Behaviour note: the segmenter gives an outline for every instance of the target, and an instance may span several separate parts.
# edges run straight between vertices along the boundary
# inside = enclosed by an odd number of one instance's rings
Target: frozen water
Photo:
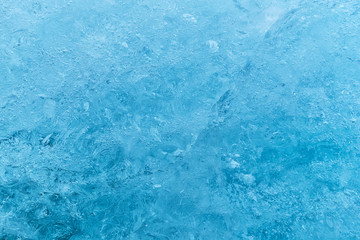
[[[163,1],[134,0],[80,1],[13,0],[0,2],[0,239],[12,240],[27,239],[257,239],[360,239],[360,152],[359,148],[360,86],[360,5],[358,1],[253,0]]]

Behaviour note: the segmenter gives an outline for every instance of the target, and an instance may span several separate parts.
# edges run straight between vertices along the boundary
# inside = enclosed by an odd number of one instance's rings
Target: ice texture
[[[0,239],[11,240],[161,239],[248,239],[360,239],[360,18],[360,2],[353,0],[153,0],[3,0],[0,4]]]

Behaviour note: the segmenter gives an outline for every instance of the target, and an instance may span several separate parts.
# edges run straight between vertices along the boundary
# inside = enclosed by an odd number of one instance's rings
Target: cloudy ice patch
[[[244,184],[249,186],[254,184],[255,180],[256,180],[254,176],[251,174],[241,174],[240,177],[240,179]]]
[[[266,33],[271,27],[277,21],[282,17],[284,10],[278,7],[273,6],[268,8],[264,11],[262,20],[258,23],[258,30],[262,33]]]
[[[197,21],[193,15],[186,13],[182,15],[183,17],[183,19],[184,17],[186,21],[194,23],[197,23]]]

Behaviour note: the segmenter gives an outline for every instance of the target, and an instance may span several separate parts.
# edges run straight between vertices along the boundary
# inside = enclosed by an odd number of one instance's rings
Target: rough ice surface
[[[53,239],[71,240],[96,239],[336,239],[360,239],[360,77],[360,2],[352,0],[200,0],[196,1],[182,0],[93,0],[3,0],[0,7],[0,240]]]

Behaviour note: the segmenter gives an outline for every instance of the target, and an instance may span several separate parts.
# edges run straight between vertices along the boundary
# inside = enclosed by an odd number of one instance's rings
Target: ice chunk
[[[122,46],[126,48],[128,48],[128,44],[126,42],[122,42]]]
[[[48,135],[41,141],[42,146],[43,144],[44,146],[49,144],[52,136],[53,136],[53,133],[52,133]]]
[[[230,163],[230,167],[232,168],[236,168],[240,167],[240,164],[237,162],[233,160],[231,160]]]
[[[86,102],[82,105],[84,106],[84,110],[87,111],[88,111],[90,106],[89,102]]]
[[[216,41],[212,40],[208,40],[207,43],[212,53],[213,52],[217,52],[219,49],[218,43]]]

